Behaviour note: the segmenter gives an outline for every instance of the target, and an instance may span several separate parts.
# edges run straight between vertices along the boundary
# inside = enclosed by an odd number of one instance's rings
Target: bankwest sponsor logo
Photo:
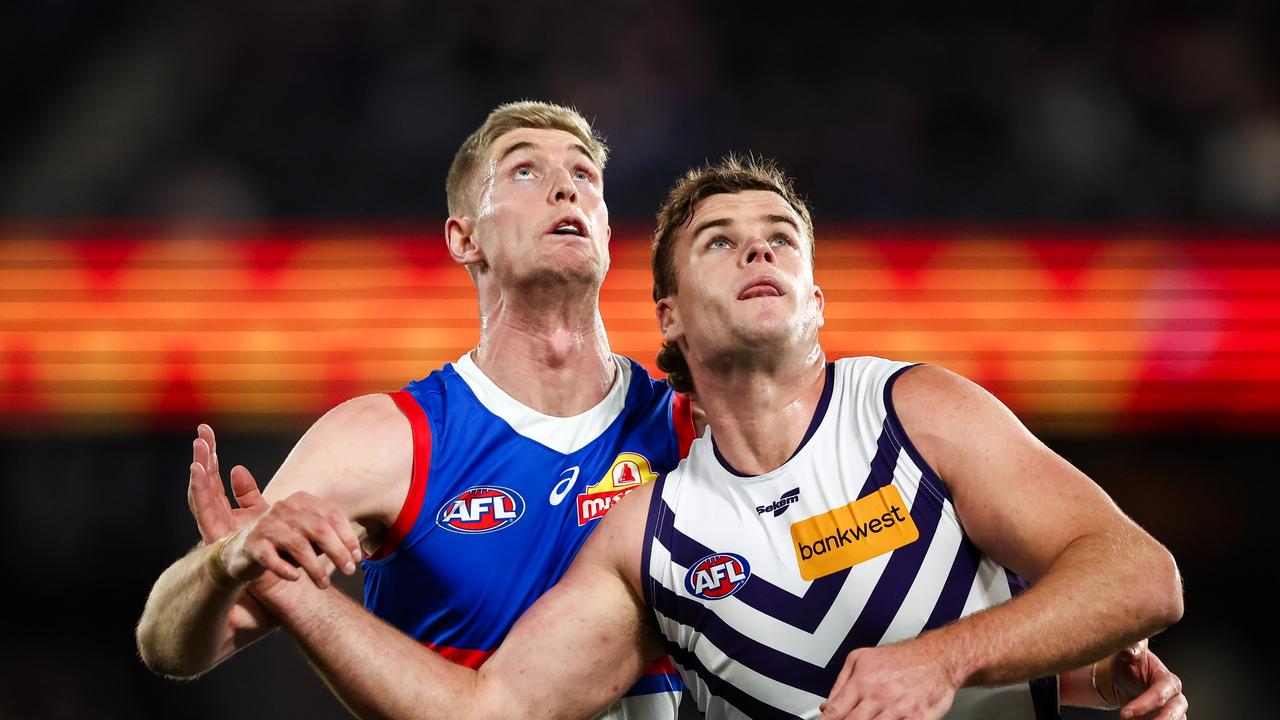
[[[887,485],[874,493],[847,505],[793,524],[791,534],[801,575],[804,580],[812,580],[852,566],[910,544],[919,538],[919,532],[895,486]]]
[[[450,531],[468,534],[475,534],[493,532],[508,527],[518,521],[523,514],[525,506],[523,498],[513,490],[496,486],[478,486],[467,489],[445,503],[438,512],[436,521],[438,526]]]
[[[652,471],[648,459],[637,453],[625,452],[618,455],[608,472],[597,483],[587,486],[584,492],[577,496],[578,525],[580,526],[604,516],[617,501],[642,485],[656,479],[657,475]]]
[[[750,567],[745,558],[733,553],[718,553],[703,557],[692,565],[686,573],[685,588],[690,594],[703,599],[712,600],[722,599],[735,593],[745,584],[750,575]]]
[[[758,514],[772,513],[774,517],[780,516],[794,503],[798,501],[799,489],[798,487],[780,495],[781,497],[768,505],[756,507]]]

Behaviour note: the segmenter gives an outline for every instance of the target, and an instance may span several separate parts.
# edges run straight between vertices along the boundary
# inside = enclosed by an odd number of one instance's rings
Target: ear
[[[475,242],[473,235],[476,224],[474,218],[450,216],[446,221],[444,231],[446,244],[453,260],[460,265],[467,266],[484,262],[483,253]]]
[[[825,318],[824,314],[825,306],[825,296],[820,286],[814,285],[814,301],[815,301],[818,313],[818,327],[821,328],[825,323]]]
[[[683,330],[678,305],[671,295],[658,300],[655,309],[656,315],[664,343],[671,343],[676,342],[683,337]]]

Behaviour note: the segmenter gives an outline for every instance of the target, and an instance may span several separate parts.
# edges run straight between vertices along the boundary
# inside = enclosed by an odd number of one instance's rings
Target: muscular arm
[[[326,414],[302,437],[263,494],[274,501],[305,491],[336,506],[349,520],[358,523],[366,542],[376,542],[382,529],[393,521],[407,492],[412,462],[412,439],[408,423],[387,395],[371,395],[347,402]],[[241,648],[268,634],[276,626],[241,582],[225,589],[214,585],[204,565],[210,546],[202,543],[167,569],[154,584],[137,629],[137,643],[144,663],[155,672],[180,678],[199,675]],[[205,492],[221,495],[220,480],[205,476],[199,461],[192,466],[192,493],[203,483]],[[277,581],[268,575],[255,583],[260,585]],[[224,534],[235,528],[223,528],[215,533]]]
[[[918,639],[945,657],[962,685],[995,685],[1056,673],[1104,657],[1177,621],[1183,612],[1179,574],[1170,553],[1125,515],[1095,483],[1036,439],[999,401],[971,382],[943,370],[925,366],[904,373],[894,389],[894,402],[906,431],[951,490],[959,518],[972,541],[992,558],[1031,581],[1032,587],[1014,600],[948,625]]]
[[[851,652],[823,710],[823,718],[943,717],[959,687],[1006,684],[1062,672],[1108,655],[1179,620],[1182,610],[1180,577],[1169,553],[1118,509],[1093,482],[1033,437],[1003,404],[974,384],[945,370],[924,366],[904,372],[893,388],[893,402],[905,431],[929,464],[947,484],[966,534],[984,553],[1033,582],[1031,588],[1014,599],[906,641]],[[1088,700],[1079,687],[1084,670],[1066,674],[1071,698]],[[1165,708],[1161,717],[1174,717],[1185,702],[1179,694],[1175,706]]]
[[[484,718],[531,717],[584,718],[593,716],[618,697],[664,652],[653,633],[639,590],[639,564],[648,494],[637,491],[613,509],[589,538],[564,577],[522,616],[499,648],[477,672],[441,658],[333,590],[322,591],[301,582],[264,595],[264,603],[282,622],[338,696],[359,716],[367,718]]]

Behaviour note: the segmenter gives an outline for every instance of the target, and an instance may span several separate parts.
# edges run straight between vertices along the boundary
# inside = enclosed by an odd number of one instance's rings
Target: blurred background
[[[824,13],[801,5],[653,2],[413,3],[18,0],[0,7],[0,87],[10,109],[0,116],[0,490],[0,534],[12,552],[0,630],[0,718],[338,718],[346,715],[286,639],[274,636],[193,684],[154,678],[136,658],[132,630],[153,580],[197,539],[184,499],[195,423],[213,423],[223,464],[243,463],[266,479],[315,417],[350,395],[395,389],[464,353],[478,338],[471,281],[443,252],[444,176],[455,149],[497,103],[528,97],[577,105],[613,147],[605,182],[614,226],[613,265],[601,302],[614,348],[651,366],[658,339],[648,296],[647,241],[651,217],[677,173],[734,149],[775,157],[814,204],[820,274],[829,303],[823,342],[831,355],[874,354],[941,364],[985,384],[1176,554],[1186,579],[1186,618],[1152,644],[1183,679],[1197,717],[1262,717],[1275,601],[1254,577],[1276,547],[1269,532],[1280,410],[1280,6],[1262,1],[855,5]]]

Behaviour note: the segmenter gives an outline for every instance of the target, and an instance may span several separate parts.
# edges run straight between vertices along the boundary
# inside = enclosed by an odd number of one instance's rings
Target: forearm
[[[261,616],[250,612],[237,603],[242,591],[240,586],[218,587],[204,567],[209,547],[201,544],[168,568],[153,586],[137,628],[136,640],[141,657],[148,668],[160,674],[180,678],[194,677],[210,669],[237,648],[255,640],[270,631],[271,625]]]
[[[1176,567],[1166,551],[1143,534],[1127,532],[1085,537],[1069,544],[1049,569],[1027,592],[1005,604],[970,616],[919,638],[947,658],[961,685],[998,685],[1064,672],[1109,655],[1121,647],[1162,630],[1181,616],[1181,587]]]
[[[267,610],[277,617],[304,652],[323,679],[352,712],[362,718],[394,718],[399,720],[424,717],[461,718],[486,716],[477,686],[478,672],[444,659],[373,615],[336,589],[320,590],[304,581],[287,584],[260,598]]]

